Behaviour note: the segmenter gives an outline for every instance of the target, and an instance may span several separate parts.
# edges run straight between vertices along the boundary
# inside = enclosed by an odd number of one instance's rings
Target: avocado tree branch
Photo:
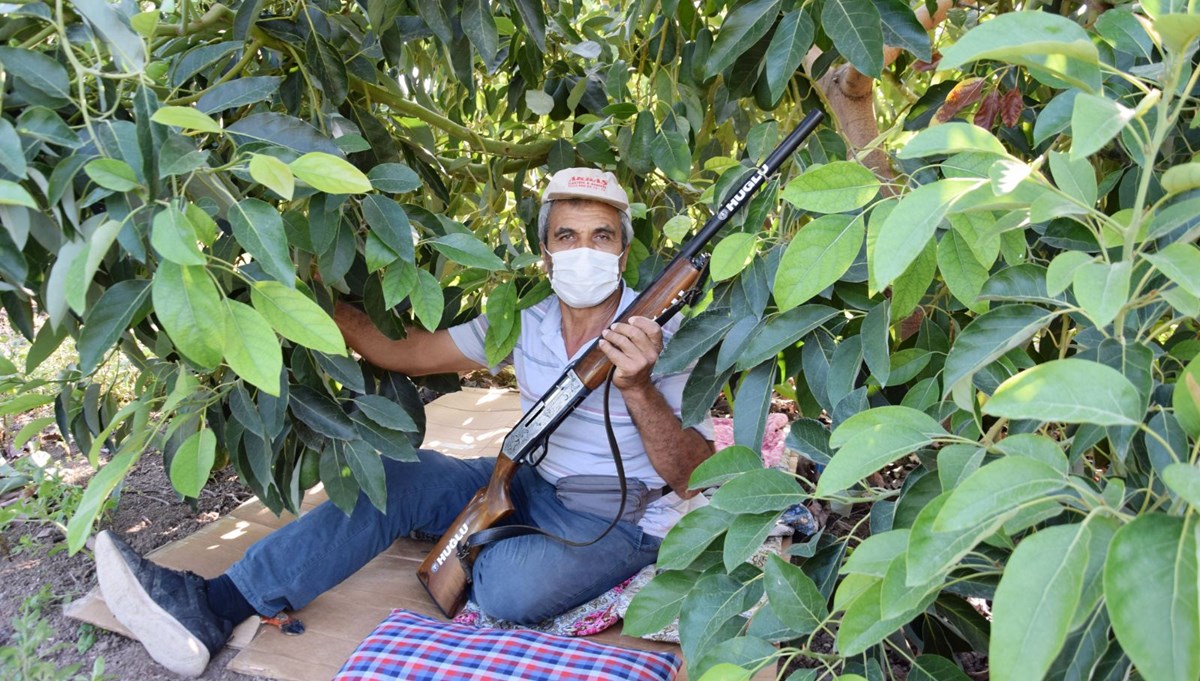
[[[895,179],[895,174],[885,153],[880,148],[870,148],[879,133],[874,104],[874,79],[862,73],[847,63],[829,69],[816,83],[822,93],[840,130],[854,150],[869,149],[863,163],[885,181]],[[924,3],[914,11],[917,19],[928,31],[943,22],[954,0],[939,0],[932,13]],[[883,54],[883,64],[885,68],[895,62],[901,51],[899,47],[885,46]],[[810,71],[815,60],[823,53],[821,49],[813,47],[805,58],[805,68]]]
[[[481,137],[474,131],[418,104],[407,99],[395,92],[373,84],[362,82],[361,88],[372,100],[384,103],[395,112],[403,115],[410,116],[467,142],[478,152],[516,159],[544,159],[556,141],[550,140],[524,144],[490,139]]]

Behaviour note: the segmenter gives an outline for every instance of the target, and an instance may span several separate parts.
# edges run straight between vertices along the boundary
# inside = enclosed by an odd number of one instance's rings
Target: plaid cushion
[[[385,679],[402,679],[406,681],[498,681],[509,679],[528,681],[669,681],[675,678],[681,664],[677,655],[620,648],[587,641],[522,630],[487,630],[439,621],[397,608],[358,646],[333,681],[377,681]]]

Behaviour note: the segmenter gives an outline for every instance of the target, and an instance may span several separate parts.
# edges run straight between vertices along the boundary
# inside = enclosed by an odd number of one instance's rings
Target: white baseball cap
[[[574,198],[598,201],[613,206],[629,217],[630,209],[628,196],[613,173],[592,168],[575,167],[563,169],[552,175],[542,197],[542,202],[560,199]]]

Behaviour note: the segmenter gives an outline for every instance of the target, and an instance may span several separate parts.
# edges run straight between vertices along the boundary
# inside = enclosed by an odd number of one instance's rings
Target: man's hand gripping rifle
[[[497,524],[513,511],[508,489],[519,464],[527,462],[531,455],[540,450],[557,427],[585,397],[604,383],[613,366],[594,340],[584,354],[567,368],[557,381],[523,417],[505,438],[489,484],[477,492],[418,568],[418,577],[442,612],[448,616],[454,616],[467,601],[470,565],[479,549],[469,540],[472,536]],[[783,163],[824,118],[820,111],[812,111],[689,242],[685,244],[663,273],[638,296],[614,323],[624,322],[635,315],[650,318],[662,325],[700,291],[699,283],[708,265],[708,256],[700,251]]]

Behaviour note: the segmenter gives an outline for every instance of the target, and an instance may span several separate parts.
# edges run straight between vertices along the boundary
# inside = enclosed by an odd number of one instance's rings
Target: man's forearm
[[[414,376],[435,373],[467,371],[482,367],[462,355],[446,331],[429,332],[422,329],[407,328],[407,337],[400,340],[389,339],[378,329],[364,312],[348,304],[337,302],[334,318],[348,346],[372,364],[381,368]]]
[[[622,390],[622,394],[653,466],[663,479],[683,498],[694,496],[694,492],[688,493],[688,481],[695,468],[714,453],[713,444],[692,428],[685,429],[659,390],[650,383]]]

